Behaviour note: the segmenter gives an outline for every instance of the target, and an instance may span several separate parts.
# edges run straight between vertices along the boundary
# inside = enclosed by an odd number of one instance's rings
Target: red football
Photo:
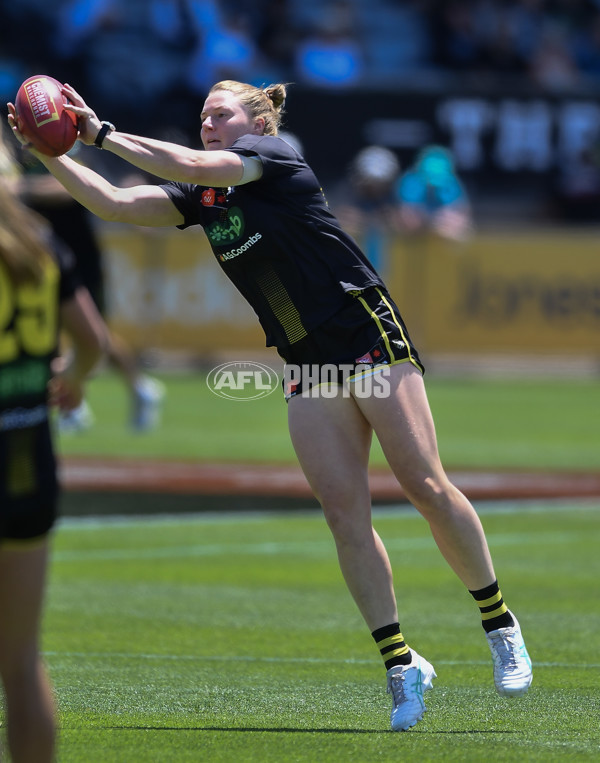
[[[68,102],[61,92],[62,84],[48,75],[35,75],[24,81],[17,92],[15,103],[18,128],[39,152],[49,156],[59,156],[67,152],[74,144],[78,135],[77,118],[72,112],[64,109],[64,104]]]

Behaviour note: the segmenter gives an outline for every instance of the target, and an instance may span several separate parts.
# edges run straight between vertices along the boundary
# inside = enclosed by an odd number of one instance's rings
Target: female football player
[[[63,89],[80,121],[79,141],[113,153],[142,170],[169,181],[165,184],[120,188],[67,157],[39,159],[79,202],[103,219],[149,226],[202,226],[220,266],[257,313],[269,346],[275,346],[287,365],[284,381],[291,437],[299,462],[321,506],[334,537],[343,577],[382,655],[393,700],[391,728],[404,731],[417,723],[425,711],[423,696],[435,676],[434,668],[405,643],[400,627],[390,564],[384,545],[372,526],[368,474],[369,451],[373,432],[377,435],[390,466],[409,499],[429,523],[439,549],[478,604],[494,660],[496,690],[505,695],[523,695],[531,683],[531,666],[517,621],[503,602],[481,523],[472,505],[450,482],[440,462],[433,423],[423,381],[423,366],[396,306],[377,272],[330,212],[316,176],[298,152],[277,135],[287,89],[280,83],[263,89],[234,81],[222,81],[211,87],[201,113],[202,151],[119,132],[112,124],[100,121],[72,86]],[[11,103],[9,121],[19,141],[26,142],[17,127]],[[328,139],[327,125],[320,125],[324,140]]]

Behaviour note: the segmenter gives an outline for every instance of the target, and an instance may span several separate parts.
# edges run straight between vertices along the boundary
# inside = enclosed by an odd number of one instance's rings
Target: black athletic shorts
[[[0,541],[7,539],[30,539],[44,535],[50,530],[56,520],[59,491],[56,462],[51,437],[49,422],[47,420],[33,427],[0,431]]]
[[[286,362],[283,385],[286,401],[320,384],[335,384],[344,386],[347,382],[394,364],[410,362],[424,374],[424,367],[411,340],[398,308],[385,289],[373,287],[349,295],[348,305],[300,341],[279,349],[279,353]]]

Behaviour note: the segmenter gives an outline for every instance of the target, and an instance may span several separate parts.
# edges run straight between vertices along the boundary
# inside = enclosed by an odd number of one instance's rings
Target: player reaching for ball
[[[378,273],[331,214],[315,174],[296,150],[277,135],[287,91],[282,83],[261,88],[226,80],[211,87],[201,112],[201,135],[204,151],[119,132],[111,123],[101,121],[72,87],[65,85],[63,90],[80,122],[79,141],[111,152],[144,171],[169,181],[162,185],[117,188],[99,174],[65,157],[38,157],[76,199],[102,219],[146,226],[203,226],[219,265],[255,310],[267,339],[294,372],[294,381],[286,386],[289,429],[296,455],[334,536],[342,574],[383,658],[393,702],[391,721],[393,730],[407,730],[421,719],[425,710],[423,693],[432,687],[435,669],[405,642],[399,622],[391,568],[386,549],[372,526],[368,465],[372,433],[377,435],[389,464],[408,498],[427,520],[440,551],[476,601],[492,654],[495,687],[502,696],[522,696],[532,683],[531,665],[517,620],[503,601],[480,520],[470,502],[449,480],[439,459],[434,426],[423,382],[423,366],[397,308]],[[318,385],[320,368],[340,369],[326,390]],[[20,142],[26,142],[15,124],[14,107],[9,103],[9,122]],[[365,395],[369,379],[386,381]]]

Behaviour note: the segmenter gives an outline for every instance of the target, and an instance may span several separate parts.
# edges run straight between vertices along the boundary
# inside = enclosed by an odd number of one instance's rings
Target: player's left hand
[[[87,145],[92,145],[98,134],[102,125],[95,112],[86,103],[80,94],[71,86],[65,83],[62,89],[62,93],[69,100],[64,108],[75,114],[78,118],[78,125],[79,129],[78,140]]]

